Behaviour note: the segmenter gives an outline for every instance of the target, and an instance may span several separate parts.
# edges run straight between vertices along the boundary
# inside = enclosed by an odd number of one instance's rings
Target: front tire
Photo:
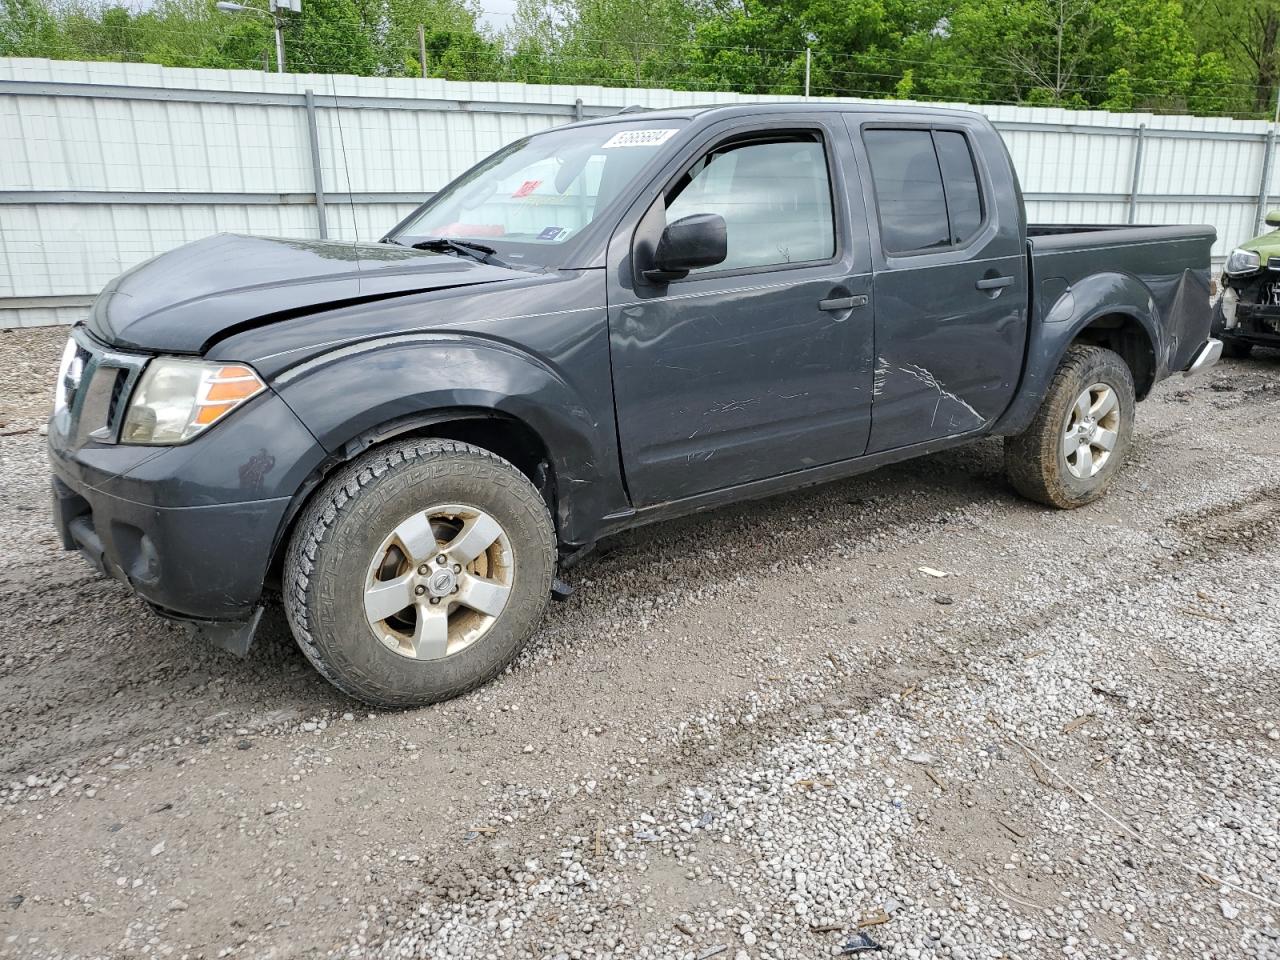
[[[483,449],[450,440],[413,440],[376,449],[353,461],[319,490],[303,512],[290,543],[283,574],[286,613],[299,647],[322,675],[343,692],[380,708],[412,707],[454,698],[488,681],[514,660],[539,622],[550,593],[556,558],[555,532],[545,502],[529,480],[507,461]]]
[[[1069,348],[1032,423],[1022,434],[1004,439],[1005,470],[1014,487],[1026,498],[1060,509],[1078,508],[1101,497],[1123,462],[1131,443],[1136,402],[1132,374],[1122,358],[1112,351],[1098,346],[1076,345]]]

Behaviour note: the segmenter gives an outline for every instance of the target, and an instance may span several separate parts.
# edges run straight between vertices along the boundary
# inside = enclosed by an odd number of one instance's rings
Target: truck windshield
[[[389,238],[406,246],[439,237],[479,241],[498,250],[503,260],[553,266],[559,259],[557,252],[615,200],[633,178],[652,161],[677,132],[682,121],[668,119],[608,123],[551,130],[513,142],[443,189],[403,224]]]

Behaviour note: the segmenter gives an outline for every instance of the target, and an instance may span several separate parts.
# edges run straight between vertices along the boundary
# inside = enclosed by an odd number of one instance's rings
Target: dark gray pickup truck
[[[549,596],[568,590],[558,576],[607,534],[654,520],[837,478],[984,437],[1003,436],[1011,484],[1037,502],[1068,509],[1100,497],[1130,446],[1136,405],[1163,377],[1212,365],[1222,346],[1208,336],[1211,227],[1030,227],[1004,142],[982,115],[936,109],[796,103],[634,113],[561,127],[510,144],[451,183],[375,244],[216,236],[159,256],[112,281],[66,345],[49,432],[56,520],[64,541],[162,612],[234,652],[249,648],[268,590],[279,588],[296,640],[321,673],[350,695],[387,707],[451,698],[496,675],[534,632]]]

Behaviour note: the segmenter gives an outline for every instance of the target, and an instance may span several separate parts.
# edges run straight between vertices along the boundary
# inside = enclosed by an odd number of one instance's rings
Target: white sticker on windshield
[[[602,149],[630,147],[644,147],[655,146],[663,143],[676,133],[678,129],[649,129],[645,130],[631,130],[620,132],[615,134],[602,144]]]

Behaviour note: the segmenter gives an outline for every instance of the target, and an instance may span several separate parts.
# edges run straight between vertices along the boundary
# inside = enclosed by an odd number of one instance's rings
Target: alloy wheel
[[[1068,413],[1062,438],[1062,451],[1069,472],[1078,479],[1090,479],[1102,470],[1110,458],[1118,440],[1121,410],[1116,390],[1104,383],[1099,382],[1087,387],[1076,399]]]
[[[514,557],[508,537],[498,521],[481,509],[463,504],[441,504],[410,515],[395,527],[372,557],[364,588],[365,617],[379,641],[396,653],[412,659],[435,660],[456,654],[484,636],[500,616],[511,594],[514,572]]]

